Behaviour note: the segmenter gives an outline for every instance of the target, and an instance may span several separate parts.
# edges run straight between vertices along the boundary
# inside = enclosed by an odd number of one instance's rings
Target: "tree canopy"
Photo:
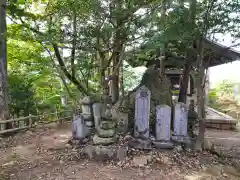
[[[82,95],[90,95],[100,98],[100,94],[104,93],[105,80],[108,76],[112,80],[113,102],[118,100],[120,94],[124,95],[128,88],[133,87],[136,76],[130,66],[144,65],[145,61],[155,57],[165,58],[165,64],[173,64],[181,68],[189,61],[196,65],[198,53],[196,49],[198,40],[202,37],[215,41],[214,34],[219,33],[228,33],[239,39],[239,10],[240,2],[236,0],[229,1],[215,0],[190,1],[184,0],[102,0],[78,0],[51,0],[31,1],[14,0],[9,2],[7,9],[8,29],[7,34],[8,56],[8,69],[10,85],[11,103],[21,107],[21,103],[17,105],[15,92],[18,83],[27,94],[23,93],[20,99],[32,97],[37,110],[43,105],[47,107],[54,104],[54,108],[61,107],[61,97],[66,96],[72,102],[78,101]],[[205,48],[204,55],[205,59],[210,58],[220,59],[220,56],[213,56],[217,53]]]

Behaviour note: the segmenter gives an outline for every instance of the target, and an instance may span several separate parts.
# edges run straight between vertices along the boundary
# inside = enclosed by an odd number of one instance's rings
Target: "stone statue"
[[[117,138],[116,131],[116,122],[112,120],[112,116],[110,107],[111,106],[107,105],[106,110],[102,117],[101,118],[101,122],[100,120],[99,125],[96,125],[96,133],[93,138],[93,143],[95,144],[99,144],[106,145],[111,144],[115,142],[116,142]]]
[[[80,114],[81,115],[75,114],[77,115],[73,115],[72,129],[72,133],[73,139],[78,140],[83,140],[88,134],[89,136],[89,130],[86,126],[84,121],[84,117]]]

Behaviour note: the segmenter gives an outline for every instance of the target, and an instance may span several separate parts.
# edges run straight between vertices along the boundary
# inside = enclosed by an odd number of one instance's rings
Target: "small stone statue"
[[[116,122],[113,121],[112,118],[111,110],[109,106],[110,105],[107,105],[105,113],[104,113],[102,118],[101,116],[101,120],[99,124],[99,125],[96,126],[96,133],[93,138],[94,145],[95,144],[99,144],[106,145],[111,144],[115,142],[116,142],[117,138],[116,131]]]
[[[75,115],[73,116],[72,129],[72,135],[74,140],[82,140],[86,138],[86,137],[89,133],[89,131],[85,124],[84,119],[84,118],[81,114],[79,115]]]

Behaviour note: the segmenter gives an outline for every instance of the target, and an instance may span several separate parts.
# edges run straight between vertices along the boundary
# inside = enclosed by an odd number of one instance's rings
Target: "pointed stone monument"
[[[135,108],[135,118],[134,133],[134,137],[129,143],[130,146],[139,149],[151,149],[151,141],[149,137],[149,126],[150,106],[150,101],[151,93],[147,87],[143,86],[139,88],[136,93]]]

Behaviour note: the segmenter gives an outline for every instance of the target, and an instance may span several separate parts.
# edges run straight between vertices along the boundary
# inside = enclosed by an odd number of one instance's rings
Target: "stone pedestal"
[[[136,149],[145,150],[150,150],[152,147],[152,143],[150,139],[148,139],[134,138],[128,142],[129,147],[131,147]]]
[[[127,147],[123,146],[118,147],[120,146],[116,145],[118,146],[111,145],[113,146],[103,146],[99,145],[94,146],[92,145],[88,145],[83,148],[83,154],[87,156],[88,158],[93,159],[99,161],[106,161],[113,160],[124,161],[126,156],[127,156]]]

